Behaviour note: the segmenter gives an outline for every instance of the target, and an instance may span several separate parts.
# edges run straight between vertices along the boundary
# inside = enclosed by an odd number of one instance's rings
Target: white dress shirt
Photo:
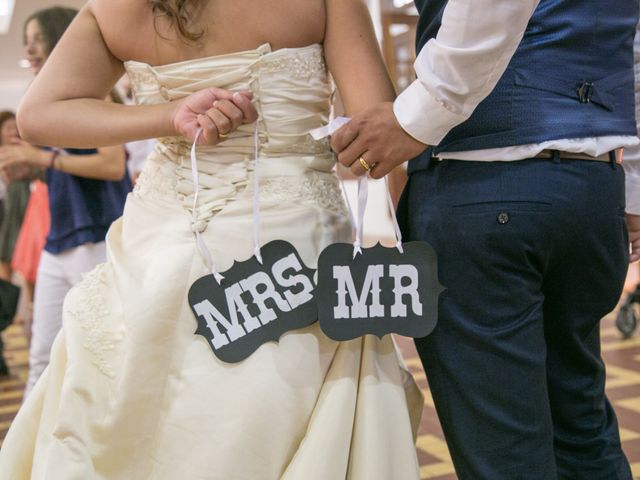
[[[411,136],[428,145],[437,145],[451,129],[469,118],[476,107],[492,91],[503,74],[522,39],[528,23],[540,0],[449,0],[444,10],[441,26],[436,37],[428,41],[419,54],[414,65],[418,77],[394,102],[394,111],[400,124]],[[595,138],[561,139],[542,143],[460,152],[441,152],[438,157],[465,160],[518,160],[532,157],[546,149],[554,149],[597,156],[617,148],[634,146],[640,143],[636,136],[604,136]]]

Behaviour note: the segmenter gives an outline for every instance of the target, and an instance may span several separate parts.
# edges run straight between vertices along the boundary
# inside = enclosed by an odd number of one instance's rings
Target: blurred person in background
[[[37,148],[24,143],[0,152],[0,165],[27,164],[45,169],[50,219],[50,227],[37,268],[29,358],[29,374],[25,392],[26,397],[48,363],[53,341],[61,326],[63,301],[70,288],[80,280],[81,276],[106,259],[105,248],[105,235],[112,222],[122,214],[126,197],[131,188],[131,183],[125,167],[125,151],[122,145],[93,149],[59,149]],[[24,27],[24,39],[25,53],[35,75],[39,73],[57,42],[77,13],[74,8],[52,7],[35,12],[26,21]],[[32,243],[40,243],[41,238],[31,238]]]
[[[0,225],[0,278],[11,281],[12,275],[11,260],[28,201],[30,192],[30,179],[15,178],[18,172],[5,171],[3,180],[6,186],[3,198],[3,219]],[[0,129],[1,136],[0,145],[13,145],[20,142],[14,112],[5,111],[0,113]]]
[[[12,272],[11,263],[15,246],[22,223],[29,198],[31,180],[25,172],[5,171],[6,191],[3,200],[3,219],[0,225],[0,278],[10,281],[12,280]],[[0,113],[0,129],[1,136],[0,145],[14,145],[20,142],[14,112],[5,111]]]
[[[9,171],[0,171],[0,258],[1,262],[0,267],[0,331],[4,330],[13,320],[17,309],[19,289],[11,283],[12,279],[10,262],[17,235],[21,222],[29,192],[29,181],[19,180],[11,182],[11,176],[20,173],[11,168]],[[19,138],[14,112],[3,110],[0,114],[0,147],[14,144],[18,142]],[[0,336],[0,376],[8,375],[9,371],[3,354],[4,346]],[[26,184],[26,197],[23,195]]]

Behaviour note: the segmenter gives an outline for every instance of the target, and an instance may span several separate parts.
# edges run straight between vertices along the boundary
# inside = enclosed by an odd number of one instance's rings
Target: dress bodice
[[[330,152],[328,141],[314,141],[308,133],[311,129],[327,124],[332,89],[323,56],[322,45],[314,44],[307,47],[273,50],[266,44],[254,50],[191,60],[159,66],[133,61],[126,62],[125,66],[130,77],[136,100],[139,104],[157,104],[182,98],[197,91],[210,87],[217,87],[233,91],[250,90],[254,93],[254,102],[259,114],[258,126],[260,155],[271,156],[294,155],[322,155]],[[232,133],[226,141],[215,147],[199,147],[197,156],[205,161],[229,163],[234,161],[234,157],[245,157],[254,153],[254,125],[242,125],[237,131]],[[178,137],[160,138],[160,144],[167,148],[172,157],[188,154],[190,146],[188,140]]]
[[[138,104],[157,104],[179,99],[205,88],[216,87],[234,91],[251,90],[258,117],[257,123],[242,125],[217,146],[200,146],[196,148],[200,192],[199,223],[195,228],[200,231],[206,228],[206,222],[232,200],[250,196],[252,174],[254,170],[256,153],[259,157],[260,187],[260,201],[287,202],[300,202],[343,213],[344,206],[333,170],[336,161],[327,139],[316,141],[309,135],[309,131],[328,123],[333,86],[325,65],[322,46],[318,44],[300,48],[290,48],[273,51],[267,43],[257,49],[157,66],[130,60],[125,65]],[[190,163],[191,141],[181,137],[166,137],[159,140],[138,181],[135,191],[138,195],[160,197],[181,202],[186,209],[191,208],[194,191]]]

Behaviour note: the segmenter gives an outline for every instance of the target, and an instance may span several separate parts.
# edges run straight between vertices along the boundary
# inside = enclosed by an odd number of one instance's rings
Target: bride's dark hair
[[[190,27],[192,22],[191,11],[191,7],[195,6],[203,2],[203,0],[149,0],[153,12],[167,17],[171,23],[178,31],[181,36],[186,39],[191,41],[195,41],[201,38],[204,32],[194,32]]]

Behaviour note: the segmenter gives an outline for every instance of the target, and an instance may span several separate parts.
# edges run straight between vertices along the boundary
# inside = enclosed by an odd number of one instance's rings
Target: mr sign
[[[344,341],[368,334],[374,334],[380,337],[391,332],[418,338],[426,336],[433,330],[437,321],[438,297],[443,288],[438,281],[436,255],[431,246],[423,242],[408,242],[403,245],[404,254],[394,248],[386,248],[378,244],[353,258],[353,246],[349,244],[335,244],[328,247],[321,253],[318,263],[318,283],[316,295],[320,325],[326,335],[335,340]]]
[[[261,345],[267,342],[278,340],[283,333],[310,325],[317,320],[317,312],[314,300],[313,270],[306,267],[293,246],[286,241],[278,240],[269,243],[261,248],[263,264],[259,263],[255,256],[243,262],[234,263],[231,269],[223,273],[224,278],[219,285],[211,274],[199,279],[191,286],[188,297],[191,308],[197,320],[197,329],[195,333],[204,336],[217,357],[226,362],[238,362],[248,357]]]

